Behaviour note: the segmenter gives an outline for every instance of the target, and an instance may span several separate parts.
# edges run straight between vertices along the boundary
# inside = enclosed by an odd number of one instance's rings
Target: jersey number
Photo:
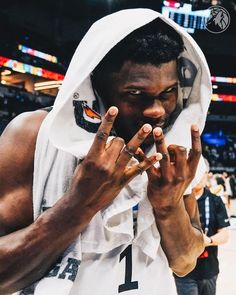
[[[120,262],[123,258],[127,259],[125,261],[125,280],[124,284],[119,285],[118,291],[119,293],[124,292],[129,290],[138,289],[138,281],[132,281],[132,247],[130,244],[120,255]]]

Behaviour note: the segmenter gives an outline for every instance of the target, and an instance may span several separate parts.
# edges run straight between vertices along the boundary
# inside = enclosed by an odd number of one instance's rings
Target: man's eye
[[[130,93],[128,94],[135,95],[140,95],[142,93],[141,90],[132,90],[128,92]]]
[[[163,94],[165,94],[173,92],[177,90],[177,87],[172,87],[163,92]]]

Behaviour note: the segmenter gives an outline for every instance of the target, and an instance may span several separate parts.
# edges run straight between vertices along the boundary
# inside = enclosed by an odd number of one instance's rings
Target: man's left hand
[[[165,214],[170,212],[178,206],[185,191],[193,179],[195,175],[197,167],[201,154],[201,144],[199,130],[196,125],[192,125],[191,129],[192,147],[188,155],[185,147],[176,145],[167,146],[165,142],[163,133],[161,128],[158,127],[153,130],[153,134],[157,152],[161,153],[163,157],[160,163],[160,167],[156,168],[153,166],[147,170],[149,180],[148,185],[148,197],[156,213]]]

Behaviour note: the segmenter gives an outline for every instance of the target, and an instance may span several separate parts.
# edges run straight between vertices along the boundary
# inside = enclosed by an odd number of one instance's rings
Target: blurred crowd
[[[226,207],[229,211],[230,208],[230,203],[231,199],[236,199],[236,186],[235,173],[230,174],[226,172],[212,174],[214,173],[210,172],[208,173],[207,182],[207,186],[212,193],[218,196],[220,196],[226,206]]]
[[[212,146],[205,144],[203,146],[203,154],[205,158],[207,158],[208,161],[211,167],[218,167],[218,168],[227,166],[236,167],[236,144],[233,139],[229,138],[229,142],[223,146]]]
[[[19,114],[24,112],[31,111],[45,107],[53,104],[55,97],[36,92],[32,93],[27,91],[23,88],[10,86],[0,85],[0,135],[6,126],[13,118]]]

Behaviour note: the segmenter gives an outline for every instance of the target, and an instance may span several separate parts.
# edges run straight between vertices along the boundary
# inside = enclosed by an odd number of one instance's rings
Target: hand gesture
[[[156,168],[152,165],[147,171],[149,180],[148,185],[148,197],[154,209],[157,212],[165,214],[178,206],[185,191],[193,179],[195,175],[197,167],[201,154],[201,144],[199,131],[197,125],[192,125],[191,130],[192,148],[187,156],[187,150],[182,146],[174,145],[166,146],[163,134],[161,128],[154,128],[153,133],[156,147],[156,151],[162,154],[162,160],[160,160],[160,167]],[[145,159],[145,155],[141,152],[141,159]]]
[[[161,159],[161,155],[157,153],[149,158],[145,158],[142,162],[132,167],[126,166],[138,148],[143,142],[152,130],[152,128],[149,124],[145,124],[134,136],[126,146],[122,138],[116,137],[108,144],[106,143],[115,120],[119,110],[115,107],[110,107],[104,117],[90,149],[86,157],[77,168],[74,174],[69,192],[73,196],[77,198],[85,208],[89,208],[94,213],[95,213],[109,204],[118,194],[124,186],[136,176],[149,168],[156,162]]]

